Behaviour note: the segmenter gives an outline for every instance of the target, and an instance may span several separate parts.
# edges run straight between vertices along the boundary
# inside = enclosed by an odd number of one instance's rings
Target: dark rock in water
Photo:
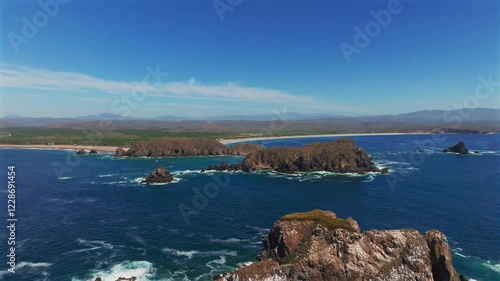
[[[124,277],[120,277],[115,281],[136,281],[137,279],[136,277],[132,277],[128,278]]]
[[[117,281],[135,281],[138,279],[135,277],[128,278],[124,277],[119,277],[119,278],[115,280]],[[97,277],[94,281],[102,281],[101,277]]]
[[[436,230],[429,231],[424,235],[413,229],[387,230],[380,231],[376,230],[361,232],[357,222],[351,218],[344,219],[336,217],[335,213],[321,210],[314,210],[309,212],[286,215],[276,222],[271,230],[262,240],[264,248],[254,263],[239,269],[232,273],[225,273],[213,278],[218,281],[283,280],[306,280],[311,281],[332,280],[355,281],[360,280],[395,281],[410,280],[433,281],[458,281],[462,280],[452,266],[452,255],[445,235]]]
[[[89,153],[90,154],[96,154],[99,152],[95,151],[97,150],[91,149]]]
[[[443,150],[443,152],[449,152],[461,154],[469,154],[468,148],[467,150],[465,147],[463,140],[455,145],[450,147]]]
[[[251,152],[256,151],[262,148],[262,146],[247,144],[243,144],[232,147],[227,146],[216,140],[196,138],[171,138],[169,139],[159,139],[143,141],[139,141],[133,144],[125,153],[125,156],[120,150],[120,154],[115,153],[115,156],[124,156],[137,157],[141,156],[154,157],[174,156],[178,157],[185,156],[200,156],[223,155],[246,155]]]
[[[478,151],[474,151],[474,154],[480,154],[480,152]]]
[[[120,157],[125,156],[126,156],[126,152],[125,150],[121,148],[117,148],[114,156]]]
[[[383,168],[380,170],[381,174],[388,174],[389,170],[388,168]]]
[[[143,180],[142,183],[146,183],[150,184],[157,183],[168,183],[174,181],[173,177],[168,170],[161,166],[151,172],[150,175]]]
[[[361,149],[355,146],[352,139],[341,138],[334,141],[326,143],[315,143],[299,147],[279,147],[263,149],[255,151],[247,155],[241,164],[229,165],[223,162],[220,166],[208,167],[207,170],[227,171],[234,171],[238,170],[247,171],[253,171],[263,169],[269,169],[283,173],[309,172],[322,171],[341,173],[358,173],[363,174],[367,172],[382,172],[374,164],[369,156]]]
[[[76,154],[81,155],[87,154],[85,153],[87,152],[83,149],[81,149],[77,151]]]

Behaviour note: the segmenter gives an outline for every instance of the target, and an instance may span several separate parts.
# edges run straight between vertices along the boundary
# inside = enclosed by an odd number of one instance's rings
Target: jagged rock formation
[[[461,154],[470,154],[463,141],[461,141],[455,145],[450,147],[443,150],[443,152],[447,153],[448,152],[456,153]]]
[[[96,154],[99,152],[95,151],[97,150],[91,149],[89,153],[90,154]]]
[[[334,141],[326,143],[315,143],[299,147],[280,147],[263,149],[255,151],[247,155],[241,164],[229,165],[223,162],[220,166],[208,167],[207,170],[226,170],[233,171],[238,170],[249,171],[263,169],[271,169],[278,172],[287,173],[303,172],[326,171],[340,173],[355,173],[378,172],[387,173],[388,169],[380,169],[376,167],[369,156],[360,148],[356,147],[353,140],[345,138],[341,138]]]
[[[77,151],[76,154],[81,155],[87,154],[85,153],[87,152],[83,149],[81,149]]]
[[[452,265],[452,257],[446,237],[440,232],[436,230],[430,230],[424,236],[415,230],[408,229],[379,231],[375,230],[361,232],[357,222],[351,218],[345,219],[337,218],[334,212],[315,210],[305,213],[291,214],[283,217],[275,223],[268,235],[263,238],[264,248],[255,262],[248,266],[243,267],[232,273],[226,273],[221,276],[214,276],[215,281],[254,281],[261,280],[278,281],[299,280],[318,281],[323,280],[334,281],[338,280],[347,281],[362,280],[385,281],[407,281],[411,280],[428,281],[454,281],[467,280],[457,274]]]
[[[168,183],[174,181],[173,177],[167,169],[161,166],[159,166],[159,167],[152,171],[149,176],[145,178],[142,182],[143,183],[153,184],[164,183]]]
[[[126,156],[126,152],[125,150],[121,148],[117,148],[115,152],[114,156],[119,157]]]
[[[196,138],[173,138],[169,139],[160,139],[143,141],[139,141],[132,145],[131,148],[126,151],[124,155],[121,148],[117,149],[115,156],[128,156],[132,157],[147,156],[152,157],[175,156],[198,156],[221,155],[245,155],[252,151],[254,151],[262,148],[261,146],[246,144],[233,147],[227,146],[215,140]]]

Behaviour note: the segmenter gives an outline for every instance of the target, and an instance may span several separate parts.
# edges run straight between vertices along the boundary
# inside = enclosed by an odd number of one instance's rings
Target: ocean
[[[500,135],[405,135],[352,137],[357,145],[370,154],[379,167],[390,167],[390,174],[342,175],[323,173],[288,175],[266,172],[250,173],[199,173],[202,168],[222,162],[238,163],[243,157],[226,157],[146,158],[129,159],[115,158],[110,154],[74,156],[74,151],[22,149],[0,149],[0,221],[5,225],[0,232],[0,280],[93,280],[98,276],[106,280],[135,276],[140,280],[212,280],[213,275],[232,270],[254,260],[262,248],[261,239],[277,219],[288,213],[320,209],[331,210],[341,217],[353,217],[363,230],[413,228],[423,232],[435,228],[447,235],[453,252],[453,264],[458,272],[474,280],[500,280]],[[8,272],[8,261],[7,196],[8,168],[15,165],[16,212],[15,247],[16,273]],[[142,185],[139,180],[160,164],[169,169],[178,181],[167,185]],[[253,141],[269,147],[284,145],[298,146],[317,141],[331,141],[333,137]],[[469,149],[481,154],[467,156],[441,153],[443,149],[463,140]]]

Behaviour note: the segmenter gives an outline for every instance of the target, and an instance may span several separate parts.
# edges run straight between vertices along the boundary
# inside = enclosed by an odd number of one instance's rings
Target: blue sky
[[[0,76],[1,94],[0,115],[70,117],[108,112],[137,117],[147,117],[168,115],[185,116],[273,114],[273,110],[307,113],[325,113],[349,115],[400,113],[425,109],[452,109],[466,104],[484,107],[499,107],[499,89],[476,104],[467,103],[474,94],[480,75],[499,82],[499,2],[494,0],[400,0],[369,1],[349,0],[307,0],[299,1],[245,0],[109,1],[59,0],[23,1],[6,0],[1,3],[1,45]],[[343,43],[357,49],[347,60],[341,47]],[[355,41],[356,27],[363,31],[369,42]],[[142,81],[148,75],[153,78],[147,67],[161,73],[145,85]],[[390,20],[381,16],[381,23],[376,23],[373,13],[390,16]],[[25,27],[26,20],[36,28],[35,33]],[[373,27],[371,35],[366,35],[366,25]],[[45,11],[40,3],[49,3],[49,12]]]

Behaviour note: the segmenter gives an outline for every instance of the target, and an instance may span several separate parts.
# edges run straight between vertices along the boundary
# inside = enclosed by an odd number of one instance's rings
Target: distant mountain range
[[[447,116],[459,116],[464,115],[465,119],[470,120],[498,120],[500,117],[500,109],[488,108],[471,108],[469,109],[445,110],[425,110],[407,113],[392,115],[369,115],[356,117],[322,113],[323,114],[306,114],[291,112],[273,115],[269,114],[265,115],[221,115],[201,117],[182,117],[170,115],[150,118],[144,118],[128,117],[111,113],[104,113],[96,115],[89,115],[72,118],[32,117],[26,117],[18,115],[6,115],[0,119],[27,119],[77,121],[77,120],[90,121],[101,120],[105,119],[112,120],[149,120],[170,121],[195,120],[214,121],[227,120],[234,121],[238,120],[253,121],[266,121],[280,118],[284,120],[307,120],[337,118],[357,118],[375,120],[406,120],[408,121],[417,119],[422,120],[441,120]]]
[[[189,121],[196,123],[203,122],[228,122],[246,124],[250,122],[259,122],[275,120],[288,121],[294,121],[305,124],[322,123],[351,124],[373,124],[377,123],[390,124],[406,124],[410,125],[415,124],[423,125],[436,124],[449,124],[456,123],[458,118],[461,122],[498,126],[500,123],[500,109],[488,108],[471,108],[473,109],[453,110],[426,110],[393,115],[361,116],[356,117],[331,114],[318,114],[284,113],[280,115],[225,115],[190,118],[166,115],[153,118],[141,118],[125,117],[120,115],[109,113],[104,113],[97,115],[90,115],[73,118],[55,118],[47,117],[39,118],[25,117],[17,115],[10,115],[0,118],[0,127],[59,127],[70,128],[78,124],[94,124],[101,120],[111,120],[118,124],[127,124],[141,128],[147,124],[155,124],[160,127],[161,122],[174,123],[185,123]]]
[[[96,115],[89,115],[72,118],[31,117],[25,117],[17,115],[8,115],[0,118],[0,120],[4,119],[32,119],[61,121],[65,122],[70,121],[83,121],[112,120],[143,120],[166,121],[197,121],[201,120],[208,121],[235,121],[239,120],[252,121],[266,121],[275,119],[292,120],[308,120],[341,117],[340,115],[328,114],[305,114],[290,112],[273,115],[268,114],[266,115],[221,115],[201,117],[181,117],[170,115],[148,118],[128,117],[111,113],[104,113]]]

